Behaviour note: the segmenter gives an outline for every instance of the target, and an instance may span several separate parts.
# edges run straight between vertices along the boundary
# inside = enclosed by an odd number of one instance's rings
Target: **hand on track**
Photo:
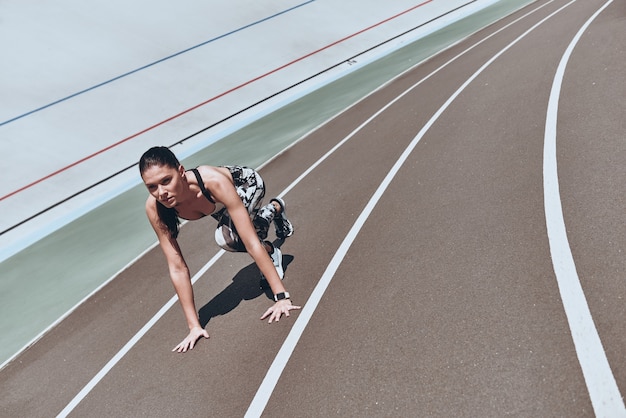
[[[180,353],[183,353],[194,348],[195,344],[199,338],[203,337],[205,338],[209,338],[209,334],[205,329],[198,327],[193,327],[190,331],[186,338],[171,351],[176,351]]]
[[[284,299],[280,300],[267,310],[260,319],[263,320],[269,317],[268,323],[272,323],[274,321],[278,322],[283,313],[286,317],[290,317],[289,311],[292,310],[302,309],[300,308],[302,307],[293,305],[290,299]]]

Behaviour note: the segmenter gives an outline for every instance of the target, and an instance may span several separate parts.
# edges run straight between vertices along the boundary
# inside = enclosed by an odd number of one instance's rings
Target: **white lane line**
[[[133,347],[178,300],[178,296],[173,296],[118,352],[90,381],[66,406],[56,417],[66,417],[84,398]],[[226,251],[220,250],[201,270],[196,273],[192,279],[192,284],[196,282]]]
[[[432,72],[399,96],[357,128],[355,131],[345,138],[323,156],[315,163],[288,186],[279,196],[282,197],[292,189],[312,171],[339,148],[372,120],[386,109],[406,95],[412,90],[479,45],[526,17],[553,2],[554,0],[549,1],[515,20],[476,43],[460,53]],[[133,337],[90,381],[73,399],[63,410],[57,417],[66,417],[88,394],[99,382],[132,348],[177,301],[177,297],[173,296],[158,312],[148,323],[137,332]],[[225,252],[221,249],[192,279],[192,284],[196,282]],[[417,63],[416,65],[408,69],[392,79],[393,80],[401,77],[406,73],[421,64]],[[384,85],[377,89],[378,90],[382,89]]]
[[[449,98],[428,121],[411,142],[396,162],[377,189],[345,238],[309,298],[306,302],[293,327],[269,369],[246,413],[245,418],[260,417],[263,412],[286,365],[323,295],[360,230],[389,185],[422,138],[454,100],[464,91],[467,86],[498,58],[522,39],[543,23],[576,1],[571,1],[541,20],[497,53],[482,66],[471,76]],[[357,128],[357,131],[387,109],[398,100],[422,82],[422,81],[411,87],[368,119],[364,124]],[[349,135],[354,136],[355,131]]]
[[[596,417],[626,417],[626,409],[609,364],[585,297],[577,272],[569,244],[562,210],[558,179],[556,148],[558,105],[563,77],[571,54],[583,33],[592,22],[613,0],[609,0],[582,26],[569,45],[560,62],[553,82],[548,105],[544,142],[544,199],[546,223],[553,266],[575,347]]]

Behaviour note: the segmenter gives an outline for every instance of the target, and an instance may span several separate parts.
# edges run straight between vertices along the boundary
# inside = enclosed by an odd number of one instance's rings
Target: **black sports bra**
[[[215,202],[212,198],[209,192],[206,188],[204,184],[203,180],[199,172],[196,168],[195,168],[188,170],[193,172],[198,182],[198,184],[203,194],[206,198],[208,200],[212,203],[215,204]]]
[[[189,170],[189,171],[193,172],[196,178],[202,193],[208,201],[214,204],[215,208],[213,212],[210,216],[211,216],[219,221],[222,215],[225,210],[225,206],[221,203],[216,203],[211,196],[209,191],[205,188],[204,182],[200,174],[196,168],[194,168]]]

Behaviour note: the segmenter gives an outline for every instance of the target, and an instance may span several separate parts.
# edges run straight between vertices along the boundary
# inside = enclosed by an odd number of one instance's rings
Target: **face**
[[[146,169],[142,174],[142,178],[150,194],[156,198],[160,203],[169,208],[176,206],[180,203],[184,195],[184,188],[185,184],[184,177],[184,169],[182,165],[177,169],[166,166],[155,165]]]

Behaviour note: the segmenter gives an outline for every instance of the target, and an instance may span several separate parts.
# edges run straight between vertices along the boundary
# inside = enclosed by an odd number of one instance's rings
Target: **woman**
[[[214,237],[220,246],[229,251],[246,251],[251,255],[274,294],[275,304],[264,313],[261,319],[269,318],[269,323],[279,320],[282,315],[289,316],[289,311],[301,308],[293,305],[283,284],[282,253],[268,241],[264,241],[270,225],[274,221],[277,237],[284,238],[293,235],[293,228],[286,216],[284,202],[278,198],[272,199],[270,204],[260,207],[265,191],[263,181],[257,172],[248,168],[236,166],[213,167],[203,166],[186,171],[172,152],[166,147],[154,147],[145,152],[139,162],[141,176],[150,194],[146,202],[146,214],[157,235],[162,250],[166,258],[171,279],[181,304],[189,329],[187,337],[171,351],[184,352],[192,348],[200,337],[209,338],[208,332],[200,325],[195,305],[190,273],[177,241],[180,219],[195,220],[211,215],[219,221]]]

